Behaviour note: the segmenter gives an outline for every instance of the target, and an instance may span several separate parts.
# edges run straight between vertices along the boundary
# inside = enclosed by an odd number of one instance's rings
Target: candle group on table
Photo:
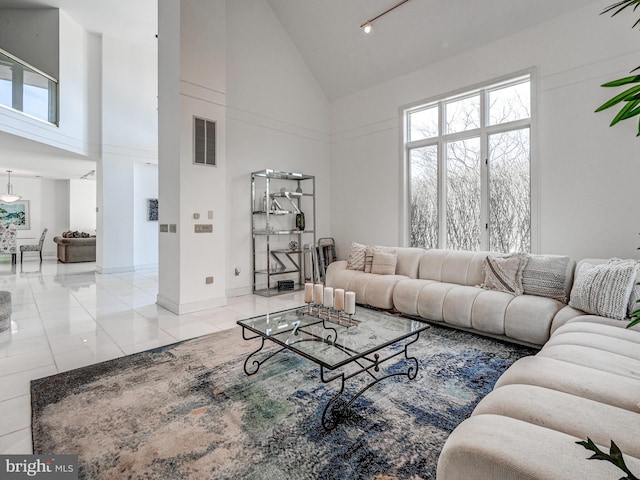
[[[322,284],[305,283],[305,303],[319,306],[321,305],[327,308],[340,312],[344,311],[346,314],[351,315],[355,314],[355,292],[349,291],[339,288],[326,287]]]

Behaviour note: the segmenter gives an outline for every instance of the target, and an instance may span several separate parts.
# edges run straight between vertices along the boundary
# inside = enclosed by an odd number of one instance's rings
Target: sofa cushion
[[[623,356],[629,359],[634,359],[640,362],[640,342],[629,334],[629,338],[618,338],[610,336],[605,333],[601,334],[597,334],[592,332],[578,331],[566,331],[556,332],[552,338],[545,344],[545,348],[560,345],[583,346]],[[633,334],[638,332],[627,332]]]
[[[425,285],[419,292],[417,303],[418,315],[425,319],[439,321],[444,321],[443,311],[444,307],[444,303],[446,296],[449,291],[457,286],[456,284],[438,282],[434,282]]]
[[[557,313],[566,306],[561,302],[550,298],[531,295],[521,295],[514,298],[509,304],[505,314],[505,334],[509,337],[524,342],[536,345],[542,345],[548,340],[550,333],[551,325]]]
[[[578,269],[571,293],[570,306],[592,314],[605,316],[622,320],[626,317],[630,295],[638,270],[638,263],[627,261],[611,261],[605,264],[596,265],[589,263],[582,263]]]
[[[397,283],[394,289],[393,298],[394,307],[399,311],[407,315],[411,315],[415,316],[419,315],[418,308],[418,300],[421,290],[428,284],[437,282],[433,280],[413,279],[406,279]]]
[[[396,275],[404,275],[412,279],[418,278],[419,267],[421,259],[425,252],[425,250],[421,248],[409,247],[396,248],[397,254]]]
[[[616,479],[622,474],[616,467],[608,462],[587,460],[592,454],[576,443],[576,437],[501,415],[486,414],[472,416],[463,422],[455,429],[447,440],[439,457],[436,478],[450,480],[482,479],[501,480],[533,480]],[[640,460],[630,455],[624,455],[630,471],[640,471]]]
[[[432,249],[426,251],[420,259],[418,278],[432,280],[469,286],[476,286],[481,284],[484,280],[484,275],[482,269],[482,263],[489,252],[481,252],[461,251],[438,249]]]
[[[472,415],[493,414],[506,416],[583,439],[590,438],[598,445],[608,445],[612,439],[627,454],[640,458],[640,444],[637,440],[638,414],[625,409],[556,390],[533,385],[514,384],[503,386],[494,390],[481,400],[474,410]]]
[[[360,302],[374,307],[384,309],[390,309],[394,308],[393,297],[394,290],[398,282],[408,279],[407,277],[399,275],[371,275],[367,282],[365,292],[365,296],[362,302]]]
[[[514,254],[505,256],[493,255],[488,255],[483,262],[484,279],[482,287],[487,289],[499,291],[516,295],[522,295],[523,291],[522,280],[522,271],[528,257]]]
[[[522,280],[523,290],[525,294],[547,297],[566,303],[567,301],[573,275],[572,276],[574,264],[568,256],[551,255],[536,255],[530,254],[522,273]]]
[[[622,354],[605,351],[593,346],[559,344],[560,345],[550,345],[546,344],[543,348],[537,355],[552,358],[566,362],[581,365],[612,374],[629,377],[636,381],[640,381],[640,360],[629,358]]]
[[[520,358],[496,381],[495,389],[511,384],[523,384],[536,385],[568,393],[640,413],[640,383],[635,379],[582,365],[540,355]]]
[[[498,335],[505,335],[505,316],[508,307],[515,297],[511,294],[490,290],[481,290],[474,302],[471,314],[471,323],[473,328],[481,332]]]

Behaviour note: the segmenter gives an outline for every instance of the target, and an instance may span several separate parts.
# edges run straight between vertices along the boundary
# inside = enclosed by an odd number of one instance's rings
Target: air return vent
[[[202,165],[216,166],[216,122],[194,117],[194,163]]]

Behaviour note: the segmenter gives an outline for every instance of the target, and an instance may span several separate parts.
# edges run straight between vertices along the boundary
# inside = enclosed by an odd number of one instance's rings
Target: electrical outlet
[[[205,280],[206,284],[212,284],[214,283],[214,279],[213,276],[209,276],[208,278],[207,276]]]

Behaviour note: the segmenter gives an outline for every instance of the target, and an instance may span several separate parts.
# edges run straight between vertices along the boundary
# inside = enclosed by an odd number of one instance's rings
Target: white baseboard
[[[173,300],[167,298],[159,294],[157,296],[157,304],[176,314],[182,314],[191,313],[208,309],[215,308],[227,305],[227,296],[221,298],[209,299],[201,301],[180,304]]]
[[[233,289],[230,289],[226,291],[226,296],[229,298],[240,296],[249,295],[253,293],[251,285],[246,287],[237,288]]]
[[[104,268],[98,265],[96,265],[96,272],[102,274],[108,274],[125,273],[134,272],[135,268],[132,266],[120,267]]]

